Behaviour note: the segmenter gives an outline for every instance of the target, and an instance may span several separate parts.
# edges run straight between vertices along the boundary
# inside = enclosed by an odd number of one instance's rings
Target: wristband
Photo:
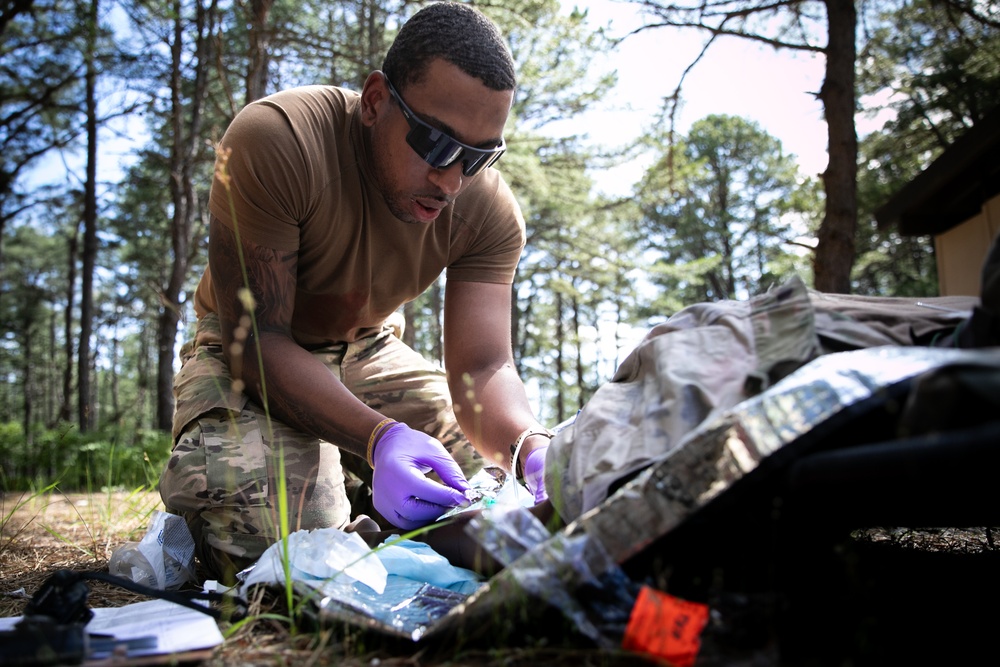
[[[511,459],[510,470],[514,472],[516,481],[520,483],[524,484],[523,472],[519,458],[519,452],[525,440],[532,435],[543,435],[551,440],[553,437],[553,433],[547,430],[540,430],[532,428],[528,428],[519,435],[513,444],[510,445]]]
[[[375,426],[368,440],[366,450],[366,459],[370,467],[374,469],[375,465],[373,459],[374,448],[378,437],[385,428],[390,425],[396,423],[394,419],[387,418],[384,419]]]

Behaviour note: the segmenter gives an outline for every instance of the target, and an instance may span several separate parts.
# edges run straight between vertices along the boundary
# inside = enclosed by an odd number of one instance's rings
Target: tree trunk
[[[533,314],[532,307],[535,300],[531,294],[523,301],[524,305],[523,310],[519,307],[520,302],[518,298],[518,286],[522,281],[519,273],[515,269],[515,275],[511,290],[511,298],[510,335],[515,368],[519,376],[523,376],[525,369],[524,363],[528,355],[529,336],[527,329]],[[528,287],[533,295],[534,288],[529,283]]]
[[[33,324],[28,316],[22,324],[23,339],[22,344],[22,365],[23,385],[22,408],[23,412],[22,419],[22,425],[26,446],[31,447],[34,443],[33,437],[34,433],[34,408],[32,387],[34,383],[32,356],[34,354],[31,328],[32,330]],[[30,307],[26,310],[31,312]]]
[[[49,311],[48,324],[47,367],[44,390],[45,394],[44,421],[48,429],[54,425],[54,419],[58,412],[57,402],[60,389],[57,385],[58,375],[57,369],[61,367],[58,351],[60,347],[58,343],[57,330],[59,318],[56,309]]]
[[[202,120],[202,109],[207,87],[206,70],[211,59],[210,48],[210,37],[207,33],[209,14],[214,9],[204,7],[201,2],[195,3],[195,21],[193,33],[195,41],[194,80],[187,105],[183,97],[185,84],[183,68],[185,26],[183,16],[183,4],[178,0],[174,1],[175,16],[171,70],[171,114],[170,185],[173,216],[171,223],[171,240],[172,262],[167,283],[162,290],[157,332],[157,426],[160,430],[171,431],[174,405],[172,387],[174,371],[175,346],[181,310],[181,297],[191,260],[191,246],[190,239],[195,207],[195,195],[193,187],[194,162],[197,158],[197,144],[200,139]]]
[[[171,245],[172,259],[170,275],[161,293],[161,302],[157,325],[157,428],[166,431],[171,430],[173,407],[172,387],[175,338],[179,321],[179,297],[186,271],[190,208],[185,193],[185,113],[182,90],[183,80],[183,65],[184,23],[182,2],[174,1],[174,30],[171,48],[171,106],[170,187],[173,216],[171,222]]]
[[[75,305],[75,284],[78,249],[78,228],[74,227],[68,241],[66,296],[64,314],[64,329],[65,363],[62,384],[63,388],[58,420],[68,423],[71,418],[72,412],[74,346],[73,341],[73,313]]]
[[[153,383],[151,373],[152,349],[152,331],[147,327],[140,334],[140,349],[136,365],[137,384],[138,392],[136,403],[139,408],[136,418],[136,430],[148,428],[154,429],[158,428],[156,406],[149,405],[149,388]],[[155,399],[157,395],[155,391],[151,393]]]
[[[828,146],[829,162],[823,176],[826,197],[824,218],[819,229],[814,261],[814,283],[817,290],[835,293],[849,293],[851,289],[851,271],[855,257],[855,236],[857,225],[857,165],[858,145],[854,121],[855,105],[856,9],[853,0],[825,0],[828,16],[829,40],[826,52],[826,76],[819,95],[824,107],[828,130]]]
[[[87,157],[83,219],[84,229],[81,284],[80,333],[77,361],[78,373],[78,422],[80,430],[85,433],[91,431],[95,424],[95,418],[91,386],[91,343],[94,315],[94,302],[93,287],[97,250],[97,208],[96,191],[97,169],[97,121],[96,80],[97,76],[95,58],[98,11],[98,0],[92,0],[89,31],[86,76],[86,115]]]
[[[562,316],[563,306],[563,293],[557,290],[555,306],[556,330],[555,341],[555,368],[556,390],[556,423],[561,423],[564,419],[565,409],[564,384],[562,380],[565,366],[564,361],[565,335]]]
[[[579,301],[575,296],[572,300],[572,321],[577,351],[576,356],[576,374],[577,398],[577,410],[582,409],[585,402],[585,389],[586,385],[585,376],[585,369],[583,361],[583,351],[581,347],[580,322],[580,308]],[[563,421],[564,417],[560,414],[559,423]]]
[[[116,321],[115,333],[111,341],[109,382],[110,386],[109,394],[111,405],[111,413],[116,424],[121,420],[122,414],[120,407],[120,398],[119,394],[120,384],[119,382],[120,374],[124,369],[118,367],[124,360],[119,360],[120,349],[118,332]]]
[[[404,304],[403,309],[404,326],[401,340],[412,349],[416,349],[415,325],[416,315],[416,311],[413,300]]]
[[[512,351],[514,358],[515,368],[520,375],[521,367],[520,362],[523,352],[521,347],[520,324],[521,313],[518,306],[517,288],[518,278],[515,268],[515,275],[513,283],[511,286],[510,303],[510,336]]]
[[[381,64],[375,60],[383,51],[385,34],[386,13],[381,3],[377,0],[365,0],[361,4],[361,11],[365,14],[363,18],[359,16],[359,26],[364,26],[366,30],[365,51],[362,55],[368,69],[377,69]]]
[[[248,6],[248,68],[246,78],[246,105],[265,96],[269,77],[269,60],[270,30],[268,24],[269,13],[273,4],[273,0],[251,0]]]
[[[441,324],[444,310],[441,281],[438,279],[430,286],[431,294],[431,305],[432,317],[429,323],[431,330],[431,338],[432,342],[431,353],[433,359],[439,362],[443,362],[443,333]]]

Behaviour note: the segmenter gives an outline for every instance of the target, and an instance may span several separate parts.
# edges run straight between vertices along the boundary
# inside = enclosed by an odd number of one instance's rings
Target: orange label
[[[694,664],[700,645],[700,635],[708,620],[709,610],[707,605],[692,602],[643,586],[640,591],[632,610],[622,642],[622,649],[648,654],[665,660],[677,667],[689,667]]]

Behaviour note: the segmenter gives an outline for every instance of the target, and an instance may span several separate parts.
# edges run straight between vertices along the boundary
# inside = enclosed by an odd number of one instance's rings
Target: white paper
[[[157,641],[155,648],[130,650],[128,655],[132,657],[167,654],[212,648],[224,642],[215,618],[196,610],[164,600],[151,600],[116,608],[93,608],[94,617],[85,628],[88,633],[112,636],[116,640],[126,640],[153,636]],[[11,630],[22,617],[0,618],[0,630]]]

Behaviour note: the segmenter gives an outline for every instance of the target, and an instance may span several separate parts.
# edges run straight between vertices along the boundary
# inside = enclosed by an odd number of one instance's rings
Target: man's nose
[[[453,164],[447,167],[438,169],[431,169],[429,175],[429,180],[443,192],[447,196],[456,196],[461,189],[463,180],[462,165],[462,161],[458,160]]]

